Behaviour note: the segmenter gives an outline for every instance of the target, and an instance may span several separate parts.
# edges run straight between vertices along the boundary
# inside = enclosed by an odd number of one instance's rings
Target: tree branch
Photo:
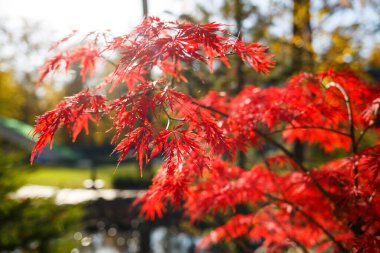
[[[264,139],[282,151],[282,152],[296,163],[302,172],[308,176],[319,191],[330,200],[332,200],[332,197],[330,193],[324,189],[321,185],[314,177],[304,166],[303,164],[296,160],[293,153],[288,150],[282,145],[270,137],[265,133],[256,128],[252,130],[263,139]],[[210,106],[206,106],[199,103],[195,101],[191,102],[203,108],[219,114],[224,117],[230,116],[226,113],[220,111]]]
[[[256,133],[261,137],[269,142],[274,146],[280,149],[282,152],[296,163],[300,170],[310,178],[312,182],[319,191],[330,200],[332,200],[332,198],[331,194],[322,187],[322,186],[309,171],[305,168],[303,164],[295,159],[294,154],[292,153],[288,150],[282,145],[264,133],[257,129],[254,129],[255,134]]]
[[[327,84],[323,86],[327,89],[331,87],[335,87],[336,88],[340,91],[344,98],[345,104],[346,104],[349,123],[349,128],[350,136],[352,144],[351,143],[352,149],[352,153],[355,155],[357,152],[357,143],[355,137],[355,128],[353,118],[353,114],[351,102],[349,97],[347,93],[343,87],[338,83],[334,82],[330,82]],[[354,173],[354,184],[355,192],[357,195],[358,200],[360,196],[358,192],[358,183],[359,185],[358,178],[358,166],[356,162],[354,162],[353,175]]]
[[[338,247],[341,252],[348,252],[348,250],[344,247],[342,243],[336,240],[334,236],[321,224],[310,215],[307,213],[301,208],[297,206],[293,203],[285,199],[281,199],[277,197],[267,194],[266,196],[269,198],[274,200],[277,201],[285,203],[293,207],[296,211],[300,212],[303,216],[320,229],[321,229],[326,236]]]
[[[290,240],[294,242],[298,247],[300,247],[303,253],[308,253],[308,251],[304,245],[298,240],[294,237],[290,235],[288,231],[275,217],[276,216],[270,215],[273,220],[287,236]]]
[[[334,82],[330,82],[327,84],[323,86],[327,89],[331,88],[329,87],[333,87],[337,88],[340,91],[344,98],[344,100],[346,104],[348,117],[349,123],[349,127],[350,135],[352,142],[352,147],[353,153],[356,153],[356,149],[355,133],[354,129],[355,130],[353,118],[353,114],[351,102],[349,97],[347,93],[343,87],[339,84]]]

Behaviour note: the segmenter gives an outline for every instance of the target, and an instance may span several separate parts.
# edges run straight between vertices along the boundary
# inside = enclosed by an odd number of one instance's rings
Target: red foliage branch
[[[68,70],[73,62],[79,61],[82,68],[81,75],[84,82],[88,72],[93,74],[97,61],[104,61],[108,53],[119,52],[120,58],[114,65],[114,71],[94,89],[83,91],[62,101],[56,108],[37,119],[34,133],[38,138],[31,157],[32,162],[48,142],[52,143],[56,131],[61,127],[66,127],[72,135],[74,141],[83,128],[88,133],[88,120],[98,122],[103,116],[113,119],[113,143],[120,162],[131,153],[136,156],[141,170],[156,155],[163,154],[163,163],[150,188],[136,203],[141,205],[141,213],[151,219],[162,216],[167,207],[181,204],[193,222],[223,211],[227,217],[232,211],[233,215],[227,222],[210,233],[200,243],[201,248],[220,241],[245,237],[250,240],[258,240],[263,237],[268,251],[276,252],[299,246],[305,253],[307,249],[322,250],[332,246],[337,252],[371,252],[380,247],[380,206],[379,187],[380,147],[362,144],[366,134],[379,126],[379,91],[361,80],[351,72],[338,72],[331,70],[317,74],[303,73],[293,77],[281,87],[262,88],[250,85],[233,98],[224,93],[211,92],[204,98],[197,100],[177,90],[175,86],[188,82],[181,72],[197,61],[208,64],[212,72],[214,60],[221,60],[226,66],[230,66],[228,55],[235,54],[257,71],[267,73],[274,64],[266,48],[257,43],[248,44],[230,34],[218,23],[195,25],[190,23],[164,22],[157,18],[146,19],[129,34],[106,40],[101,46],[96,35],[94,41],[87,37],[85,46],[70,49],[51,58],[41,69],[40,82],[63,66]],[[287,146],[295,140],[319,146],[324,153],[334,157],[334,152],[339,149],[347,154],[319,166],[298,162]],[[233,166],[237,149],[244,151],[254,147],[263,155],[249,171]],[[99,94],[100,90],[107,88],[111,91],[120,84],[128,86],[128,91],[118,98],[108,100]],[[148,80],[148,73],[153,67],[162,70],[162,79]],[[278,154],[267,158],[262,150],[270,146],[278,150]],[[243,205],[251,212],[242,216],[236,207]]]

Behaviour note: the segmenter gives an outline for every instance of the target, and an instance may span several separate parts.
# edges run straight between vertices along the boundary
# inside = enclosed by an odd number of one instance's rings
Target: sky
[[[0,22],[4,22],[14,38],[20,38],[23,34],[22,30],[25,29],[24,22],[31,26],[30,31],[31,37],[41,50],[29,50],[28,47],[21,43],[15,44],[4,43],[4,34],[0,34],[0,51],[2,58],[10,57],[11,61],[6,61],[0,62],[0,70],[16,69],[16,77],[20,73],[37,73],[36,68],[41,65],[46,57],[48,57],[48,49],[53,43],[70,34],[73,30],[77,30],[83,35],[93,31],[100,31],[110,30],[113,36],[126,34],[143,20],[142,0],[33,0],[0,0]],[[149,8],[149,15],[158,16],[162,18],[171,20],[175,19],[177,15],[184,13],[193,14],[197,0],[148,0]],[[21,38],[15,41],[22,41]]]
[[[0,0],[0,22],[5,18],[15,23],[25,20],[30,24],[34,24],[38,23],[41,27],[40,31],[32,31],[36,33],[44,31],[39,37],[47,37],[45,42],[51,43],[71,33],[72,30],[78,30],[83,34],[93,31],[102,31],[110,29],[112,35],[119,35],[127,33],[132,28],[142,21],[142,0],[34,0]],[[209,6],[213,10],[217,9],[220,4],[221,0],[148,0],[149,6],[149,15],[158,16],[165,19],[176,19],[177,16],[183,13],[192,14],[196,14],[196,4],[201,3]],[[370,23],[379,18],[378,14],[372,13],[376,10],[367,9],[363,8],[359,5],[354,11],[348,12],[342,12],[341,15],[335,15],[327,24],[327,30],[333,30],[336,25],[347,23],[357,20],[364,24]],[[361,34],[360,37],[365,49],[363,53],[368,55],[372,49],[380,40],[380,32],[374,36],[371,34]],[[286,36],[290,34],[291,27],[285,24],[291,24],[289,20],[284,21],[282,16],[277,25],[272,29],[275,34],[282,36]],[[321,37],[313,42],[317,51],[321,51],[330,41]],[[256,1],[265,9],[270,8],[269,1]],[[13,25],[12,32],[17,32],[17,25]],[[38,38],[40,43],[42,38]],[[21,57],[19,61],[24,61]]]
[[[119,35],[125,33],[130,29],[142,21],[142,0],[67,0],[63,1],[45,0],[0,0],[0,17],[4,17],[13,20],[24,19],[30,21],[41,23],[43,27],[45,27],[55,31],[58,36],[64,36],[74,29],[84,32],[94,31],[95,30],[100,31],[110,29],[114,34]],[[170,18],[170,16],[164,12],[169,11],[175,14],[186,12],[191,13],[194,7],[196,1],[184,0],[149,0],[149,15],[153,15],[157,16]]]

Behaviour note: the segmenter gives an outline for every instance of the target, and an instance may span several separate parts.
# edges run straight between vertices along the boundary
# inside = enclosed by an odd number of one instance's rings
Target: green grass
[[[55,186],[61,188],[83,188],[83,181],[87,179],[91,178],[91,168],[79,168],[42,166],[42,165],[34,169],[30,168],[24,169],[22,173],[25,174],[26,184],[31,184]],[[116,165],[111,165],[99,167],[96,170],[96,178],[104,180],[105,184],[105,188],[112,188],[112,181],[114,177],[119,177],[135,179],[140,179],[140,173],[137,164],[128,164],[126,165],[120,165],[118,169],[115,172]],[[143,177],[145,178],[148,177],[147,172]]]

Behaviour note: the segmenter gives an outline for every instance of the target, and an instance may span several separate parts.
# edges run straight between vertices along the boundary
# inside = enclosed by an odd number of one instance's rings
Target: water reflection
[[[140,252],[140,235],[139,231],[123,232],[119,232],[116,227],[112,227],[107,230],[100,231],[95,233],[75,232],[73,236],[74,240],[80,242],[80,247],[73,248],[70,253],[136,253]],[[176,228],[170,228],[162,226],[163,227],[158,227],[152,230],[150,234],[150,249],[152,253],[187,253],[194,252],[195,246],[199,238],[191,236],[185,233],[176,231]]]
[[[137,251],[131,251],[126,247],[125,243],[120,243],[122,242],[121,238],[125,241],[124,237],[118,237],[114,238],[117,233],[114,234],[114,230],[110,230],[112,235],[106,232],[99,232],[92,234],[88,234],[84,235],[80,232],[76,232],[73,239],[81,241],[80,242],[81,247],[72,249],[70,253],[110,253],[131,252],[139,252]]]
[[[187,253],[194,252],[195,246],[199,239],[182,232],[178,232],[175,228],[160,227],[153,230],[151,234],[151,240],[150,245],[153,253],[164,253],[168,252],[175,253]]]

